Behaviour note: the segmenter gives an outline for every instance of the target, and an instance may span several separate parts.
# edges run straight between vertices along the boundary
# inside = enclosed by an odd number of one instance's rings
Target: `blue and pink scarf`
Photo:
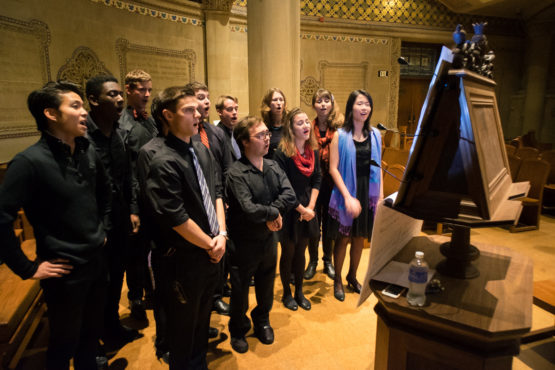
[[[357,190],[356,181],[357,177],[356,172],[356,151],[351,132],[347,132],[342,128],[338,130],[338,150],[339,158],[338,169],[347,189],[352,196],[356,198]],[[339,222],[339,233],[349,236],[353,220],[346,210],[344,199],[337,187],[338,186],[334,186],[331,196],[329,206],[329,213],[331,217]],[[381,168],[370,165],[368,204],[368,208],[375,213],[380,196]],[[376,163],[381,164],[381,137],[378,129],[372,127],[370,135],[371,139],[371,157]]]

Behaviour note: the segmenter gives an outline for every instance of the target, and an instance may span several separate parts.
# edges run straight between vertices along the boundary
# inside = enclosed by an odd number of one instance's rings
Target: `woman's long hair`
[[[261,107],[261,115],[264,121],[269,127],[269,128],[273,127],[277,124],[283,125],[286,123],[287,111],[287,103],[286,98],[283,92],[278,88],[270,88],[263,97]],[[272,114],[271,113],[270,103],[271,103],[274,92],[281,94],[284,100],[281,122],[275,122]]]
[[[332,107],[326,121],[327,128],[333,131],[335,131],[343,125],[344,117],[338,110],[336,106],[334,96],[329,90],[320,88],[314,94],[312,98],[312,107],[314,107],[318,99],[324,98],[328,98],[332,103]]]
[[[295,117],[302,113],[307,114],[299,108],[293,108],[287,115],[285,124],[282,131],[283,132],[282,137],[279,144],[279,148],[289,157],[294,157],[297,153],[297,149],[295,143],[295,138],[293,129]],[[312,128],[310,128],[310,135],[307,141],[311,149],[314,150],[318,148],[317,142]]]
[[[354,127],[353,116],[352,112],[354,104],[358,96],[362,94],[368,99],[370,106],[371,110],[369,116],[365,121],[363,127],[363,132],[365,136],[369,133],[370,127],[370,121],[373,111],[373,101],[369,93],[364,90],[360,89],[354,91],[350,94],[346,104],[345,115],[345,121],[343,127],[347,132],[352,132]]]

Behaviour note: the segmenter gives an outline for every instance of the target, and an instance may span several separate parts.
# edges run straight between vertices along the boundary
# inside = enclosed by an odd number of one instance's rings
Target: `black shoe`
[[[159,360],[161,359],[161,360],[167,364],[169,364],[169,355],[170,355],[169,351],[160,350],[156,350],[156,355]]]
[[[304,276],[303,276],[305,280],[309,280],[313,278],[316,272],[317,264],[317,262],[310,262],[307,267],[304,273]]]
[[[328,261],[324,261],[324,267],[323,271],[331,280],[335,279],[335,271],[334,267],[332,263]]]
[[[254,328],[254,332],[255,336],[259,339],[261,343],[266,344],[268,345],[273,343],[274,341],[274,333],[272,327],[269,325],[265,325],[263,326]]]
[[[218,337],[219,333],[219,330],[213,327],[209,327],[208,332],[208,337],[210,338],[214,338]]]
[[[344,301],[345,297],[345,295],[342,282],[338,282],[334,281],[334,296],[337,300],[341,301]]]
[[[244,336],[237,338],[231,337],[231,340],[230,340],[232,348],[237,352],[240,353],[244,353],[248,351],[248,344]]]
[[[360,294],[361,290],[361,285],[357,280],[355,276],[355,278],[348,276],[347,275],[348,288],[352,289],[355,292],[359,294]]]
[[[109,368],[108,365],[108,359],[106,356],[102,355],[98,356],[97,355],[95,359],[96,361],[96,365],[98,370],[105,370]]]
[[[282,301],[285,307],[293,311],[295,311],[299,308],[298,307],[297,303],[294,298],[290,295],[282,297]]]
[[[212,310],[217,312],[218,314],[223,315],[229,316],[230,314],[230,305],[226,303],[221,299],[216,299],[213,304],[213,306]]]
[[[302,294],[300,295],[295,295],[295,300],[298,305],[299,306],[305,310],[307,310],[307,311],[311,309],[311,304],[309,300],[303,295]]]
[[[138,321],[147,321],[147,319],[144,302],[143,301],[139,299],[140,300],[131,300],[130,303],[130,309],[131,311],[130,316],[134,319]]]
[[[226,284],[223,289],[223,296],[226,297],[231,297],[231,287],[227,284]]]
[[[129,343],[139,338],[143,337],[143,334],[136,330],[121,324],[112,328],[108,328],[106,331],[105,338],[102,338],[106,341],[119,344],[124,344]]]

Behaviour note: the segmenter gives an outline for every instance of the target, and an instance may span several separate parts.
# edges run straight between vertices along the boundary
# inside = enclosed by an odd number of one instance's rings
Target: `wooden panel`
[[[5,264],[0,265],[0,342],[7,342],[14,332],[40,290],[40,283],[36,280],[23,280],[12,272]],[[27,241],[22,244],[22,248],[27,256],[31,259],[35,259],[35,245],[34,241]]]
[[[505,199],[507,191],[512,181],[510,172],[494,88],[496,84],[492,81],[469,71],[455,70],[448,73],[460,77],[461,93],[459,101],[461,108],[461,138],[460,145],[462,149],[463,159],[470,194],[474,200],[480,211],[480,216],[485,219],[490,219]]]

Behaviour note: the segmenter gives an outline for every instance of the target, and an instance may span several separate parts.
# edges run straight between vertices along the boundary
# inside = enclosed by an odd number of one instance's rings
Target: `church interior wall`
[[[13,156],[38,138],[34,123],[25,105],[27,94],[48,80],[63,77],[81,78],[81,83],[91,75],[107,70],[121,80],[127,71],[141,67],[153,76],[153,94],[168,86],[196,80],[206,83],[205,36],[203,6],[195,2],[150,0],[139,2],[128,1],[68,0],[5,0],[0,11],[0,75],[5,87],[0,95],[0,163],[9,161]],[[396,62],[403,41],[437,43],[451,47],[451,30],[443,24],[417,24],[420,18],[442,23],[445,16],[438,13],[433,17],[405,12],[391,22],[385,13],[366,13],[366,17],[380,18],[381,22],[369,22],[364,19],[348,19],[349,12],[332,17],[330,9],[324,22],[316,8],[308,7],[315,1],[301,1],[301,38],[300,105],[313,118],[310,100],[313,92],[320,86],[330,89],[335,95],[339,108],[343,113],[348,93],[355,88],[366,88],[374,98],[373,122],[396,128],[399,80],[399,67]],[[522,34],[488,34],[491,46],[496,53],[495,76],[501,120],[507,138],[522,134],[522,110],[525,81],[525,47]],[[239,117],[246,115],[249,109],[248,52],[248,29],[246,23],[246,1],[236,0],[229,23],[231,51],[230,93],[239,99]],[[538,135],[555,143],[555,77],[551,70],[545,104],[543,131]],[[410,0],[410,4],[422,8],[422,1]],[[213,107],[210,119],[218,119]],[[469,36],[474,32],[466,27]],[[212,95],[213,106],[217,97]],[[552,42],[551,55],[555,48]]]

